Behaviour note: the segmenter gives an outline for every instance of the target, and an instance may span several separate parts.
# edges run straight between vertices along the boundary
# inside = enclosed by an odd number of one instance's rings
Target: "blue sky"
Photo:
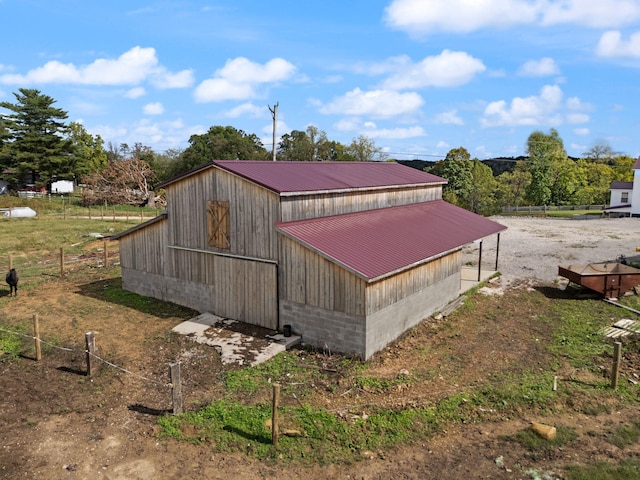
[[[81,121],[89,132],[115,144],[139,142],[161,152],[169,148],[186,148],[190,135],[203,133],[213,125],[229,125],[259,136],[270,150],[272,121],[269,107],[278,102],[278,136],[313,125],[326,132],[329,138],[347,144],[360,134],[371,138],[393,158],[435,160],[461,145],[477,158],[523,155],[527,138],[534,130],[558,129],[569,155],[580,156],[597,142],[607,142],[615,151],[636,157],[640,155],[640,0],[343,0],[307,1],[192,0],[176,1],[0,0],[3,31],[0,52],[0,100],[14,102],[18,88],[35,88],[57,100],[56,106],[68,111],[70,121]]]

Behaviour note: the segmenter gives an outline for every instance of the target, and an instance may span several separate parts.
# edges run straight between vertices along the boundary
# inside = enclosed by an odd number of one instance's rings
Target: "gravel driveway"
[[[582,220],[522,217],[503,217],[497,216],[490,219],[509,227],[500,236],[498,269],[504,276],[529,277],[551,283],[557,278],[558,266],[577,264],[600,263],[614,260],[623,253],[630,260],[640,259],[640,252],[636,252],[636,248],[640,246],[640,218],[630,218]],[[496,236],[485,239],[483,246],[483,268],[491,268],[495,264]],[[477,246],[465,249],[465,260],[477,262]]]

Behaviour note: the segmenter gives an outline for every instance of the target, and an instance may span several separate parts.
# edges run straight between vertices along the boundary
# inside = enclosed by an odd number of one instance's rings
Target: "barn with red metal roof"
[[[507,227],[441,200],[445,179],[392,162],[307,162],[215,161],[159,185],[167,192],[167,210],[160,218],[119,234],[123,285],[128,290],[273,330],[282,330],[285,324],[307,344],[368,358],[398,336],[456,298],[461,290],[462,248],[475,241],[498,234]]]

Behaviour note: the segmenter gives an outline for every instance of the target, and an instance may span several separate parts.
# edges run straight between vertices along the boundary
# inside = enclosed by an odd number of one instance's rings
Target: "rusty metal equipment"
[[[602,294],[607,298],[617,298],[640,284],[640,269],[635,268],[625,264],[616,262],[608,263],[597,263],[577,265],[561,266],[558,267],[558,275],[563,277],[576,284]]]

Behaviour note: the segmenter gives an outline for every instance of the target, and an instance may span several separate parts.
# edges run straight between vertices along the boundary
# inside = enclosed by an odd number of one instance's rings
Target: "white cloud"
[[[356,118],[345,118],[340,120],[333,125],[334,128],[339,131],[348,132],[357,131],[361,126],[361,122]]]
[[[373,138],[396,139],[404,139],[427,136],[427,134],[423,128],[419,126],[412,126],[414,127],[405,128],[379,129],[375,128],[366,130],[366,136]]]
[[[244,103],[228,111],[224,112],[224,116],[231,118],[236,118],[244,116],[248,116],[252,118],[259,118],[265,116],[266,114],[267,107],[259,107],[252,103]]]
[[[367,115],[375,117],[384,118],[415,113],[425,103],[420,95],[414,92],[403,93],[387,90],[380,90],[364,91],[357,88],[335,99],[330,103],[320,108],[320,112],[324,114],[361,115]]]
[[[435,147],[441,150],[450,148],[450,144],[445,141],[439,141]]]
[[[195,97],[198,102],[212,102],[228,100],[242,100],[256,96],[253,86],[250,84],[243,84],[235,83],[226,79],[219,78],[204,80],[196,89],[194,93]]]
[[[596,53],[601,56],[606,57],[623,57],[640,58],[640,32],[633,33],[630,37],[628,41],[623,40],[620,31],[608,31],[602,35],[596,48]]]
[[[573,131],[574,134],[580,136],[586,136],[590,134],[590,130],[587,128],[575,128]]]
[[[590,116],[588,114],[584,113],[567,113],[566,118],[567,122],[571,124],[577,124],[586,123],[590,120]]]
[[[146,95],[146,91],[144,87],[135,87],[129,90],[124,94],[125,98],[134,99],[138,98],[142,96]]]
[[[640,3],[636,0],[609,0],[605,1],[587,0],[447,0],[393,0],[385,12],[386,23],[391,27],[416,35],[423,35],[435,32],[452,32],[465,33],[486,28],[497,28],[531,24],[545,25],[574,24],[597,28],[610,28],[631,23],[640,18]]]
[[[149,79],[162,88],[173,88],[177,77],[181,80],[180,86],[184,86],[190,74],[186,71],[175,74],[167,72],[166,68],[160,65],[154,48],[144,48],[136,46],[116,59],[98,59],[89,65],[77,66],[71,63],[63,63],[56,60],[47,62],[42,66],[29,71],[25,74],[8,74],[0,75],[0,83],[29,85],[36,84],[61,83],[87,85],[137,85]]]
[[[429,87],[452,87],[462,85],[472,80],[475,75],[486,70],[485,64],[465,52],[445,50],[438,55],[426,57],[416,64],[408,65],[404,64],[400,70],[384,82],[385,88],[394,89],[411,89]]]
[[[164,113],[164,108],[161,102],[154,102],[152,103],[146,104],[143,108],[143,110],[144,114],[149,115],[159,115],[163,113]]]
[[[125,125],[99,125],[91,128],[87,127],[87,130],[94,134],[98,134],[105,139],[110,139],[116,144],[126,143],[133,146],[136,142],[146,145],[153,145],[157,151],[170,148],[181,148],[185,147],[185,139],[189,139],[191,135],[205,133],[208,128],[201,125],[186,125],[181,119],[177,119],[159,122],[152,122],[146,118],[141,121]]]
[[[497,27],[516,24],[530,23],[535,21],[538,10],[535,4],[520,0],[394,0],[385,10],[385,20],[392,27],[419,35],[440,31],[448,31],[464,33],[487,27]]]
[[[151,79],[152,83],[158,88],[162,89],[183,88],[191,87],[195,82],[194,75],[192,70],[185,70],[175,73],[168,72],[165,68],[160,68]]]
[[[548,124],[549,125],[557,125],[561,123],[562,119],[558,112],[562,105],[562,100],[563,94],[561,90],[557,85],[551,86],[547,85],[542,88],[539,96],[532,96],[524,98],[516,97],[508,104],[505,100],[496,101],[489,103],[485,109],[483,118],[481,120],[482,125],[486,127],[499,126],[532,125]]]
[[[197,102],[211,102],[229,100],[242,100],[257,97],[256,87],[262,84],[271,84],[291,79],[296,71],[295,66],[281,58],[275,58],[264,64],[255,63],[243,57],[240,57],[227,61],[224,67],[216,71],[213,78],[205,80],[197,86],[194,94]]]
[[[549,57],[545,57],[538,60],[531,60],[524,63],[519,69],[518,74],[522,76],[537,77],[555,75],[559,74],[560,72],[559,68],[553,59]]]
[[[454,109],[449,111],[438,114],[435,118],[435,122],[439,124],[460,125],[464,125],[463,119],[457,115],[457,110]]]
[[[604,1],[590,0],[554,0],[538,4],[541,11],[543,25],[564,24],[569,23],[598,28],[608,28],[630,23],[640,18],[640,3],[636,0],[608,0]]]
[[[289,79],[295,71],[295,67],[292,64],[281,58],[275,58],[263,65],[251,61],[243,57],[239,57],[232,60],[228,60],[224,67],[216,72],[216,76],[240,83],[267,83],[280,81]]]
[[[383,61],[379,62],[356,62],[350,69],[356,73],[377,76],[398,72],[404,69],[412,63],[411,58],[407,55],[400,55],[387,58]]]

